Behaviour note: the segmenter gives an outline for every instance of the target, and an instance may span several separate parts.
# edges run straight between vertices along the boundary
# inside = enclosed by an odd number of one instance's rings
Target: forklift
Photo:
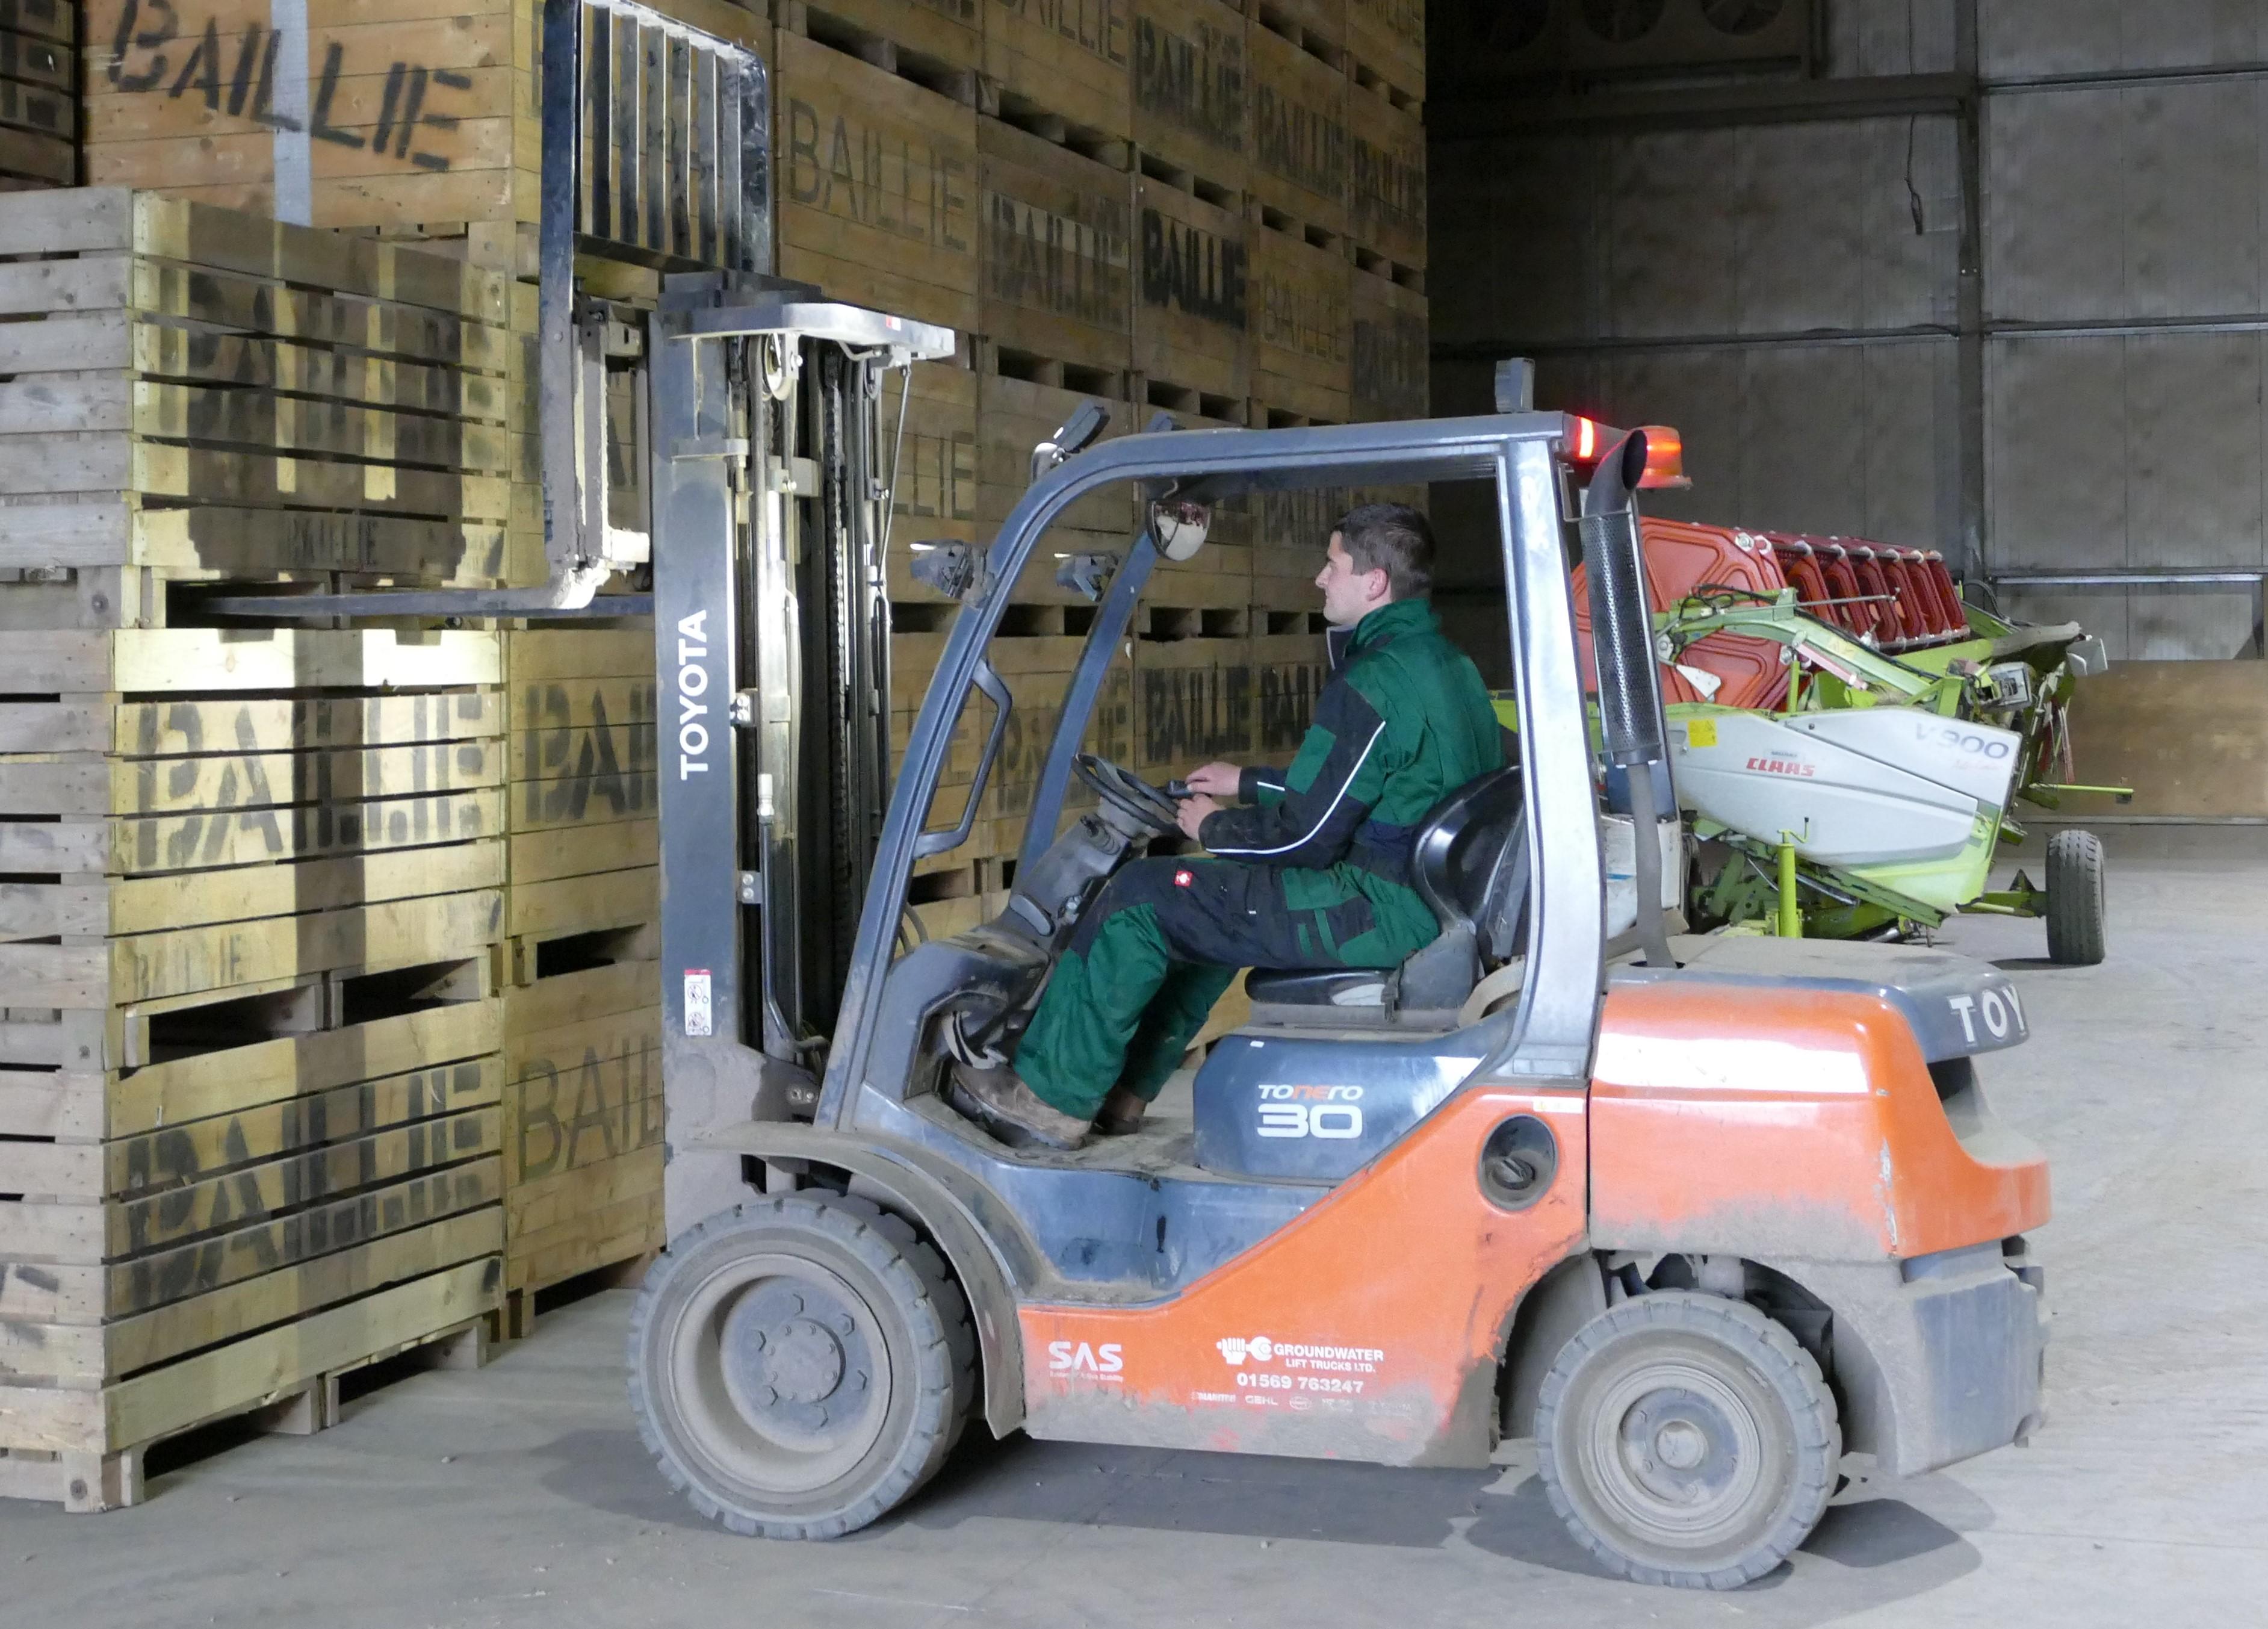
[[[548,0],[546,89],[544,481],[552,579],[541,589],[219,601],[215,609],[267,617],[652,615],[659,659],[666,1244],[639,1292],[629,1341],[630,1402],[662,1477],[730,1530],[776,1538],[831,1538],[868,1526],[917,1493],[975,1419],[996,1434],[1418,1466],[1484,1467],[1505,1441],[1532,1437],[1551,1505],[1599,1562],[1634,1581],[1722,1589],[1763,1577],[1805,1541],[1857,1455],[1887,1476],[1915,1474],[2023,1440],[2040,1419],[2045,1302],[2026,1235],[2050,1217],[2045,1161],[1988,1111],[1977,1059],[2026,1038],[2018,992],[1992,967],[1925,948],[1675,933],[1676,811],[1638,549],[1637,492],[1674,475],[1675,436],[1618,431],[1530,406],[1516,369],[1500,375],[1497,412],[1466,418],[1263,430],[1147,429],[1106,442],[1095,403],[1034,451],[1034,481],[986,549],[946,542],[919,550],[922,575],[960,605],[893,778],[887,731],[888,372],[952,353],[955,335],[770,276],[768,255],[667,278],[658,309],[628,313],[571,291],[581,109],[593,103],[579,20],[636,6]],[[1211,1044],[1178,1112],[1073,1153],[1007,1148],[939,1096],[948,1066],[1010,1052],[1073,927],[1116,869],[1174,830],[1174,793],[1085,750],[1090,717],[1156,563],[1198,556],[1217,506],[1256,493],[1453,481],[1493,491],[1520,715],[1518,763],[1447,798],[1419,832],[1414,871],[1443,932],[1396,970],[1252,971],[1249,1021]],[[965,844],[1020,701],[987,649],[1053,521],[1081,497],[1114,488],[1145,518],[1121,554],[1065,557],[1058,578],[1091,600],[1092,627],[1059,708],[1004,908],[982,925],[925,942],[904,930],[915,864]],[[640,372],[645,485],[633,512],[606,492],[605,370]],[[1588,727],[1570,579],[1587,564],[1600,726]],[[976,742],[973,784],[940,792],[963,724]]]

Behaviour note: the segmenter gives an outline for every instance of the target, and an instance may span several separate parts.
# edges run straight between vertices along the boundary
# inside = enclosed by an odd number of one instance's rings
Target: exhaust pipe
[[[1653,766],[1668,762],[1665,723],[1645,579],[1635,493],[1646,466],[1646,432],[1632,431],[1602,458],[1582,496],[1579,530],[1587,572],[1604,742],[1609,763],[1624,769],[1633,826],[1638,933],[1649,966],[1673,967],[1662,912],[1660,851]]]

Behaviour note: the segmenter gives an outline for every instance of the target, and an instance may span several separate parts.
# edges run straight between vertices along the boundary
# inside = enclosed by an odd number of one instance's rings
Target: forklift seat
[[[1486,969],[1506,960],[1515,950],[1528,891],[1528,863],[1524,830],[1524,780],[1517,763],[1484,775],[1451,793],[1430,812],[1413,841],[1412,881],[1443,925],[1440,936],[1395,969],[1254,969],[1245,981],[1256,1022],[1391,1024],[1406,1014],[1436,1019],[1460,1008]]]

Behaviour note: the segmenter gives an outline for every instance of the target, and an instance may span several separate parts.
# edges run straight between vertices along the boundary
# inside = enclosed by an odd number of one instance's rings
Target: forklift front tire
[[[2100,838],[2081,829],[2066,829],[2051,836],[2047,850],[2045,918],[2050,961],[2062,966],[2093,966],[2103,962],[2107,949],[2104,888],[2105,857]]]
[[[756,1199],[688,1229],[655,1264],[638,1297],[629,1338],[630,1391],[641,1436],[667,1480],[705,1515],[738,1534],[779,1538],[831,1538],[865,1527],[902,1502],[935,1473],[957,1438],[974,1389],[975,1346],[966,1302],[930,1248],[859,1200],[807,1191]]]
[[[1614,1571],[1638,1582],[1718,1589],[1736,1588],[1774,1570],[1814,1529],[1835,1487],[1843,1445],[1837,1408],[1816,1363],[1786,1328],[1748,1304],[1700,1293],[1660,1292],[1640,1295],[1602,1312],[1568,1339],[1543,1382],[1535,1423],[1543,1480],[1552,1506],[1583,1547]]]

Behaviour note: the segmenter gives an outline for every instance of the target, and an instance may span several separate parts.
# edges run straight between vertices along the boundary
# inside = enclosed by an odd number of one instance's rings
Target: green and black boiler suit
[[[1505,763],[1502,734],[1486,689],[1473,662],[1444,637],[1428,601],[1393,601],[1362,618],[1316,704],[1314,720],[1288,771],[1245,769],[1237,807],[1210,814],[1199,835],[1213,859],[1155,858],[1135,860],[1116,873],[1075,931],[1014,1057],[1017,1072],[1035,1094],[1063,1113],[1090,1119],[1115,1084],[1154,1098],[1240,968],[1392,968],[1439,936],[1440,922],[1410,882],[1411,847],[1423,818],[1447,793]]]

